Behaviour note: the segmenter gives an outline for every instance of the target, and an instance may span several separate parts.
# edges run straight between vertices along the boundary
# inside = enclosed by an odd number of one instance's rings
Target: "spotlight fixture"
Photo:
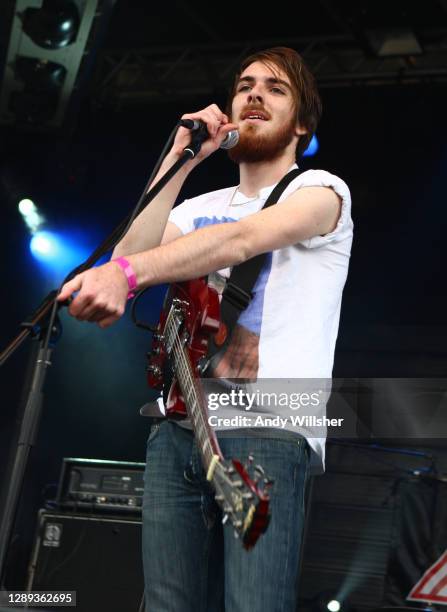
[[[100,0],[11,0],[7,3],[14,6],[4,72],[0,77],[0,124],[11,124],[18,123],[27,130],[46,130],[62,127],[74,91],[82,81],[81,72],[87,70],[100,43],[99,32],[113,8],[114,0],[103,2],[99,10]],[[88,63],[83,61],[90,55]]]
[[[80,21],[79,12],[77,6],[71,0],[44,0],[42,7],[38,9],[34,8],[27,8],[22,15],[23,25],[23,30],[31,39],[36,45],[48,49],[59,49],[67,46],[75,41],[79,29]]]
[[[60,64],[55,62],[22,56],[17,56],[14,67],[16,77],[23,81],[28,89],[39,90],[52,90],[61,88],[65,79],[67,71],[65,67]]]
[[[59,103],[60,92],[67,73],[66,68],[59,63],[20,56],[15,61],[15,77],[23,82],[24,86],[22,90],[13,92],[10,98],[8,106],[18,119],[26,123],[43,122],[51,118],[55,113]]]

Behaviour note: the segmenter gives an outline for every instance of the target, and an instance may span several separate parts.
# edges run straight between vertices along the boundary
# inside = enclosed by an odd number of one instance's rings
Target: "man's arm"
[[[124,256],[154,248],[162,242],[167,243],[182,234],[174,224],[167,224],[169,215],[184,182],[191,170],[208,156],[219,148],[220,144],[230,130],[235,129],[235,125],[230,123],[227,116],[214,104],[196,113],[182,115],[182,119],[199,119],[206,123],[210,138],[204,142],[199,153],[185,164],[156,197],[137,217],[127,233],[114,250],[112,258]],[[179,127],[172,148],[164,160],[156,177],[151,187],[166,173],[183,154],[183,149],[190,144],[191,133],[187,128]]]
[[[139,289],[166,282],[180,281],[199,277],[219,269],[235,265],[261,253],[278,249],[318,235],[323,235],[333,230],[337,223],[341,208],[340,198],[332,189],[324,187],[307,187],[298,190],[278,206],[273,206],[235,222],[205,227],[164,245],[126,257],[135,271]],[[58,299],[65,300],[74,292],[79,291],[68,312],[79,319],[96,322],[102,327],[107,327],[119,318],[124,311],[128,290],[126,277],[116,263],[112,262],[79,275],[64,286]]]
[[[155,249],[134,255],[128,258],[136,274],[139,289],[162,283],[186,280],[202,276],[219,269],[236,265],[259,254],[279,249],[317,235],[323,235],[333,230],[337,223],[340,211],[340,199],[332,189],[324,187],[306,187],[298,190],[278,206],[273,206],[245,218],[239,221],[205,227],[180,238],[173,243],[167,244]]]
[[[118,243],[113,252],[112,259],[151,249],[163,242],[168,242],[180,236],[182,232],[173,224],[168,222],[169,215],[188,173],[188,169],[182,168],[179,172],[163,189],[157,196],[137,217],[122,240]],[[153,186],[176,161],[173,156],[168,156],[163,163],[158,174],[153,183]]]

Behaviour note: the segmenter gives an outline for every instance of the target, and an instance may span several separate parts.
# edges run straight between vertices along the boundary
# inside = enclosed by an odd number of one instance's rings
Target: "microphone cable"
[[[145,197],[155,177],[158,173],[162,163],[168,152],[173,142],[178,129],[182,125],[180,120],[172,130],[166,142],[154,168],[138,201],[131,213],[121,222],[113,233],[100,245],[94,250],[86,260],[69,272],[60,284],[55,296],[59,294],[64,284],[75,277],[78,274],[92,267],[103,254],[113,249],[125,236],[136,218],[144,208],[144,203]],[[131,312],[132,321],[137,326],[150,331],[154,331],[153,327],[137,320],[135,313],[135,307],[138,301],[146,290],[147,288],[138,292],[132,301]],[[58,303],[55,301],[50,317],[50,323],[45,344],[47,348],[50,342],[51,330],[54,324],[58,307]]]
[[[145,197],[154,179],[157,174],[166,155],[175,137],[177,131],[181,124],[179,122],[171,132],[146,185],[138,201],[133,210],[127,218],[122,221],[113,235],[109,237],[105,243],[101,245],[89,256],[87,260],[78,266],[67,275],[59,287],[59,292],[63,285],[79,273],[91,267],[95,262],[103,253],[111,250],[124,238],[133,222],[142,210]],[[114,236],[119,232],[118,239]]]

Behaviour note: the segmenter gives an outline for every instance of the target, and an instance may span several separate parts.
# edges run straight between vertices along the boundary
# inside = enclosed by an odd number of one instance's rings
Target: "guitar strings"
[[[183,343],[171,320],[173,315],[171,310],[168,316],[165,327],[168,329],[169,340],[172,341],[172,348],[178,357],[179,373],[185,375],[189,374],[190,382],[190,388],[196,395],[196,402],[199,403],[196,383],[190,362],[186,355]],[[209,437],[206,437],[204,441],[201,439],[208,434],[204,415],[200,408],[193,414],[190,410],[188,404],[185,402],[186,409],[189,417],[195,422],[196,428],[196,432],[198,432],[202,452],[205,457],[205,460],[210,461],[214,455],[214,451]],[[214,486],[221,495],[225,495],[223,490],[218,481],[214,480]],[[206,447],[211,453],[210,458],[207,458],[204,442],[207,443]],[[221,458],[223,457],[219,448],[219,453]],[[234,515],[231,511],[229,515]]]
[[[185,375],[189,374],[192,381],[190,388],[191,391],[196,394],[196,402],[198,403],[197,399],[198,395],[190,363],[189,363],[183,350],[182,343],[177,331],[173,327],[172,321],[173,313],[173,309],[171,309],[166,322],[165,329],[167,326],[169,339],[172,343],[172,347],[176,352],[179,359],[179,369],[183,370],[178,373]],[[207,433],[206,422],[203,414],[201,410],[196,411],[193,415],[188,409],[187,403],[186,406],[188,415],[193,421],[196,426],[199,436],[199,440],[201,444],[201,448],[206,460],[209,461],[214,453],[212,447],[211,443],[208,437],[203,440],[204,434]],[[205,447],[210,449],[211,457],[207,457],[204,444],[207,443]]]

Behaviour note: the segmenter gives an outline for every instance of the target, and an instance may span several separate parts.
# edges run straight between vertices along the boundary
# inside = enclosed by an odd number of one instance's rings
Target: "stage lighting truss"
[[[61,126],[80,68],[98,8],[99,0],[16,0],[12,24],[0,99],[0,123],[6,124],[17,122],[38,128],[48,128]]]
[[[172,101],[183,101],[201,96],[214,96],[217,91],[224,95],[230,85],[231,68],[238,65],[240,58],[248,55],[261,47],[261,42],[250,41],[187,44],[170,43],[133,48],[105,49],[100,53],[91,94],[98,104],[121,108],[134,106],[138,104],[159,104],[168,99]],[[269,38],[262,39],[262,48],[284,45],[296,49],[304,58],[317,79],[319,88],[331,88],[369,86],[431,84],[445,84],[447,80],[447,27],[441,22],[435,32],[428,28],[420,33],[420,40],[413,39],[410,32],[394,29],[386,32],[370,31],[364,33],[364,38],[368,37],[368,50],[350,33],[323,34],[297,37]]]

